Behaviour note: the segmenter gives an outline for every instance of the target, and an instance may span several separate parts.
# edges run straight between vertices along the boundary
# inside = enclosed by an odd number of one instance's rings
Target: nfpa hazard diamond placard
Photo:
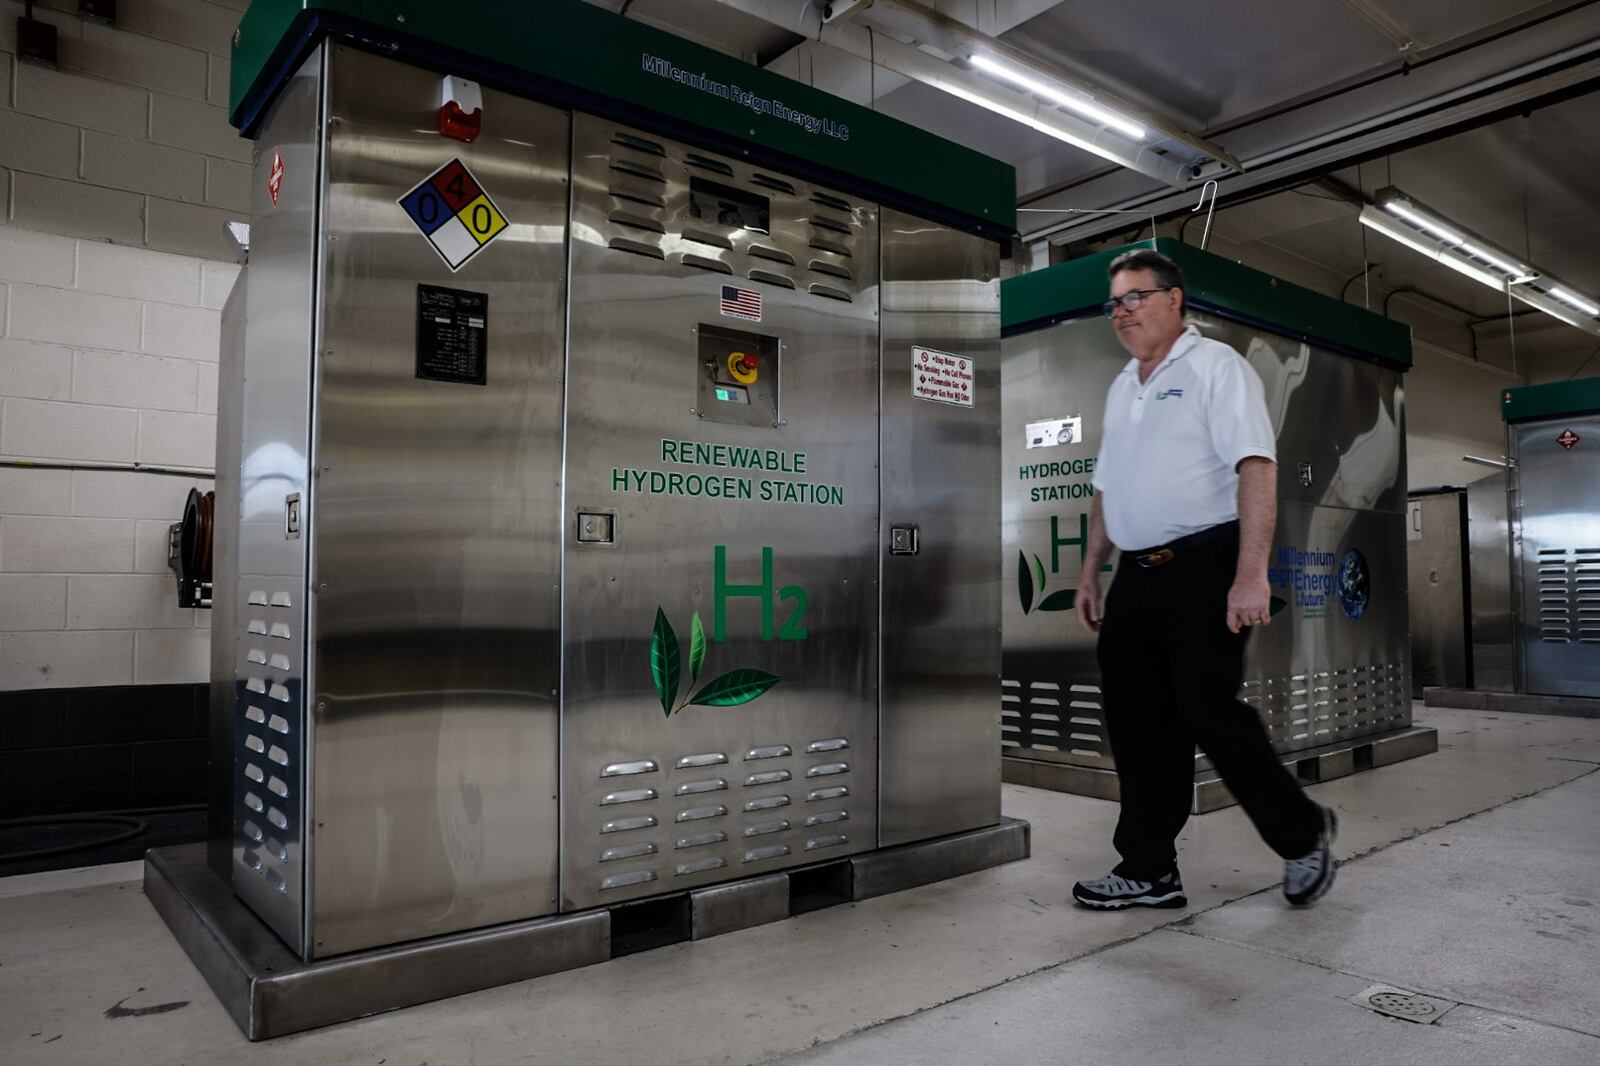
[[[453,159],[420,182],[397,201],[451,270],[456,271],[503,232],[510,225],[486,191],[459,159]]]

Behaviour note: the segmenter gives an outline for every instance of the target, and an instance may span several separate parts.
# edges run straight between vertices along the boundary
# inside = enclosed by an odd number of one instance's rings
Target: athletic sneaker
[[[1337,832],[1337,816],[1329,807],[1318,807],[1324,820],[1316,846],[1301,858],[1286,860],[1284,866],[1283,894],[1291,905],[1300,906],[1309,905],[1324,896],[1331,887],[1335,877],[1336,865],[1330,849]]]
[[[1084,907],[1112,910],[1132,907],[1181,908],[1187,904],[1178,872],[1174,870],[1153,882],[1130,879],[1113,873],[1096,880],[1076,883],[1072,889],[1073,898]]]

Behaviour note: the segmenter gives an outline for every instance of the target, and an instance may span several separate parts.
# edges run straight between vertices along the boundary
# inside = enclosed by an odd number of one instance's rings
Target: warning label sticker
[[[1569,451],[1579,443],[1582,438],[1569,427],[1556,437],[1556,442],[1564,449]]]
[[[968,407],[974,405],[975,373],[974,362],[971,358],[916,346],[912,350],[912,385],[914,397],[931,401]]]
[[[508,228],[508,221],[460,159],[453,159],[409,191],[397,201],[450,269],[455,272]]]

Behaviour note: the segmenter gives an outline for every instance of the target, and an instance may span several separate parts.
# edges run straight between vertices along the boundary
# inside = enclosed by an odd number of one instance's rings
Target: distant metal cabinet
[[[1465,489],[1452,488],[1412,493],[1408,501],[1407,554],[1410,605],[1413,696],[1421,697],[1423,687],[1471,688],[1474,679],[1471,651],[1471,595],[1468,503]]]
[[[1471,646],[1470,669],[1471,687],[1481,692],[1515,692],[1516,677],[1511,572],[1511,541],[1507,507],[1508,475],[1503,470],[1468,485],[1466,491]]]
[[[1513,460],[1511,501],[1518,626],[1523,691],[1537,695],[1600,697],[1600,413],[1600,378],[1507,392],[1508,429]]]
[[[1189,318],[1203,333],[1240,351],[1261,378],[1278,439],[1278,526],[1269,566],[1275,616],[1249,638],[1241,698],[1260,712],[1275,749],[1282,756],[1406,729],[1411,725],[1408,633],[1403,373],[1410,364],[1410,337],[1404,327],[1174,241],[1155,242],[1185,269]],[[1117,249],[1007,280],[1003,292],[1003,560],[1007,574],[1003,616],[1002,743],[1009,758],[1101,770],[1114,768],[1105,729],[1094,636],[1082,630],[1071,610],[1081,572],[1107,386],[1129,361],[1099,308],[1107,290],[1106,268]],[[1088,777],[1062,775],[1072,790]],[[1210,763],[1197,755],[1197,772],[1207,772]]]

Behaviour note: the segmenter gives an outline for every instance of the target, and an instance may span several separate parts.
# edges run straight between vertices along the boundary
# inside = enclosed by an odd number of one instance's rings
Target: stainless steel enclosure
[[[1520,613],[1518,631],[1524,692],[1556,696],[1600,697],[1600,416],[1590,414],[1553,420],[1531,421],[1509,426],[1514,458],[1513,538]]]
[[[1508,692],[1515,691],[1515,664],[1510,541],[1507,474],[1500,472],[1471,483],[1466,490],[1470,580],[1472,685],[1477,691]]]
[[[241,357],[225,352],[219,436],[239,453],[236,613],[216,612],[231,705],[233,890],[304,960],[684,890],[996,824],[1000,819],[994,690],[998,666],[998,245],[851,192],[629,124],[483,88],[483,134],[468,144],[438,134],[439,74],[331,41],[319,47],[272,103],[259,130],[251,258],[240,285]],[[424,183],[457,180],[478,246],[449,243]],[[913,364],[931,353],[959,365],[966,395],[920,396]]]
[[[1466,489],[1449,489],[1412,493],[1408,503],[1407,550],[1410,601],[1413,696],[1420,698],[1424,687],[1443,686],[1458,688],[1472,688],[1473,663],[1471,649],[1473,613],[1469,559],[1469,515]]]
[[[1247,649],[1242,699],[1259,709],[1277,752],[1286,755],[1405,728],[1411,723],[1407,606],[1404,412],[1402,372],[1198,308],[1191,291],[1191,318],[1205,334],[1241,351],[1261,378],[1278,437],[1279,518],[1269,569],[1275,612],[1271,625],[1252,633]],[[1092,312],[1012,334],[1003,342],[1003,620],[1002,743],[1010,757],[1105,770],[1113,768],[1103,717],[1093,636],[1082,629],[1071,609],[1086,545],[1094,463],[1102,437],[1101,418],[1107,387],[1128,361],[1107,320]],[[1103,299],[1104,264],[1096,277],[1083,280],[1083,304]]]

